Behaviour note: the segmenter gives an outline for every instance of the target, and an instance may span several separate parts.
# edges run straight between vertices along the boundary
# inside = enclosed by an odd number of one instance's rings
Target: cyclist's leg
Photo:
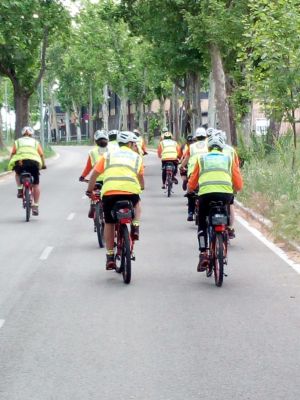
[[[33,211],[36,216],[38,213],[38,209],[40,196],[39,175],[39,166],[37,162],[30,160],[25,160],[24,163],[26,167],[26,170],[32,175],[33,181],[32,191],[33,195]]]
[[[162,185],[165,186],[166,178],[166,169],[165,167],[166,161],[162,161]]]
[[[132,239],[137,240],[139,240],[139,230],[141,214],[142,210],[141,207],[141,203],[139,195],[134,195],[134,194],[130,196],[129,200],[132,202],[134,209],[134,218],[132,222],[131,231],[131,235]]]
[[[228,230],[229,238],[231,239],[235,238],[235,232],[234,228],[235,218],[234,198],[234,196],[232,196],[232,199],[229,206],[229,223]]]
[[[22,163],[17,162],[14,168],[15,174],[15,179],[17,187],[18,193],[17,191],[17,196],[18,198],[22,198],[23,196],[22,183],[21,185],[20,179],[20,175],[23,170]]]
[[[114,241],[115,227],[114,220],[112,216],[111,212],[116,201],[119,196],[115,196],[103,196],[102,199],[104,215],[105,224],[104,229],[104,235],[106,247],[106,269],[115,269],[114,250]]]
[[[178,162],[179,161],[175,160],[173,162],[174,167],[173,176],[173,180],[175,184],[178,184],[178,181],[176,177],[178,170]]]

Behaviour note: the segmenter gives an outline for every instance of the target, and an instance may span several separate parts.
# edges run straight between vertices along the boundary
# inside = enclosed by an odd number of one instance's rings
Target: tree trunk
[[[216,128],[216,114],[215,95],[215,83],[214,81],[212,72],[210,73],[209,82],[209,95],[208,114],[208,127]]]
[[[70,113],[68,109],[65,113],[65,117],[66,131],[66,140],[68,143],[71,139],[71,135],[70,122]]]
[[[144,133],[144,105],[142,101],[141,100],[138,104],[138,126],[141,133]]]
[[[54,95],[51,90],[51,87],[49,87],[50,97],[51,106],[50,111],[50,121],[51,131],[52,129],[55,131],[56,141],[58,141],[59,136],[57,120],[57,116],[55,108],[55,100]]]
[[[236,122],[234,110],[233,105],[231,99],[232,93],[233,95],[234,85],[234,81],[227,74],[226,77],[226,90],[228,102],[229,112],[229,121],[230,125],[231,141],[232,145],[237,146],[237,137]]]
[[[79,112],[77,107],[74,101],[73,102],[73,106],[75,118],[76,130],[77,142],[81,142],[81,134],[80,117],[80,112]]]
[[[184,101],[185,116],[184,121],[184,134],[186,135],[191,132],[191,113],[192,115],[191,106],[191,79],[190,74],[186,74],[184,81],[184,94],[185,92]]]
[[[14,86],[14,100],[16,119],[15,134],[15,138],[17,138],[21,137],[21,132],[23,127],[28,125],[29,115],[29,101],[30,95],[26,92],[24,92],[21,88]]]
[[[103,125],[103,129],[107,130],[108,132],[108,128],[109,122],[108,124],[109,119],[108,106],[108,96],[109,98],[108,91],[108,86],[106,83],[103,87],[103,102],[102,107]]]
[[[176,140],[178,140],[180,135],[179,128],[179,124],[178,105],[178,88],[176,84],[173,85],[172,100],[172,131]]]
[[[217,124],[218,128],[226,132],[228,139],[228,143],[231,144],[231,137],[229,117],[229,110],[226,92],[225,77],[221,55],[219,48],[213,43],[210,48],[211,55],[212,69],[212,77],[214,81],[215,85],[215,98],[217,118]]]
[[[123,130],[127,130],[128,128],[127,108],[127,104],[128,100],[127,91],[125,87],[125,86],[122,87],[121,106],[121,114],[122,116],[120,129]]]
[[[201,90],[200,77],[198,73],[192,72],[191,75],[191,90],[192,106],[191,110],[192,114],[192,118],[191,125],[192,132],[195,132],[196,129],[202,125],[201,99]]]
[[[92,143],[94,142],[94,135],[93,118],[93,95],[92,86],[92,82],[90,82],[89,91],[89,107],[88,111],[89,117],[89,137]]]

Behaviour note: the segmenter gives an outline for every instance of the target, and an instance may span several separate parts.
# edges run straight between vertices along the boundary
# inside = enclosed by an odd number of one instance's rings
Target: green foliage
[[[41,53],[42,43],[45,50],[50,42],[58,38],[68,25],[68,15],[60,1],[19,0],[1,0],[0,5],[0,73],[9,77],[13,82],[21,87],[29,94],[33,92],[37,85],[39,80],[39,74],[42,68]]]
[[[267,114],[273,117],[277,115],[280,121],[283,115],[288,122],[294,122],[294,117],[292,111],[300,106],[300,48],[299,44],[300,28],[299,0],[290,0],[271,2],[263,0],[249,0],[250,13],[244,21],[245,28],[243,45],[239,45],[241,49],[239,60],[246,66],[248,88],[253,98],[258,99],[263,103]]]

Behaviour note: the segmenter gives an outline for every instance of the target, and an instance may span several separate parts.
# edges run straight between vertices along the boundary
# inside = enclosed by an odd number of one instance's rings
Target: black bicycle
[[[32,190],[33,178],[31,174],[27,172],[22,172],[20,175],[20,181],[23,186],[23,208],[25,209],[26,215],[26,222],[29,222],[31,214],[32,200]]]
[[[92,192],[90,199],[90,204],[93,214],[94,230],[97,234],[98,243],[100,248],[104,247],[105,240],[104,239],[104,228],[105,224],[104,219],[103,205],[101,199],[101,193],[102,183],[100,182],[96,182],[95,186]],[[85,179],[84,182],[88,182],[90,181]]]
[[[224,267],[227,263],[228,235],[228,228],[229,220],[228,205],[221,201],[214,202],[214,201],[209,204],[209,214],[207,218],[209,254],[209,265],[206,271],[207,277],[210,277],[214,273],[215,282],[216,286],[221,287],[223,283],[224,271]]]
[[[131,280],[131,261],[136,260],[133,251],[134,245],[134,241],[129,234],[128,225],[131,225],[134,217],[134,209],[131,201],[125,200],[123,201],[117,201],[112,211],[112,215],[115,221],[115,241],[117,249],[115,258],[116,268],[116,273],[122,273],[124,283],[129,284]]]
[[[172,192],[173,183],[175,167],[173,163],[169,162],[171,163],[166,163],[166,165],[164,167],[166,171],[166,189],[167,197],[170,197]]]

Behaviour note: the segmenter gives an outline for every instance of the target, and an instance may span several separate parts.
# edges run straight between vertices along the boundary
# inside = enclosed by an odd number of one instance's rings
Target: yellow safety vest
[[[103,179],[103,186],[101,192],[101,196],[110,191],[123,191],[135,194],[141,193],[141,187],[137,176],[142,164],[142,157],[138,154],[127,147],[123,146],[119,148],[119,150],[111,153],[109,152],[104,155],[105,161],[105,169]]]
[[[233,193],[232,178],[232,161],[231,157],[217,150],[213,150],[205,155],[200,156],[198,160],[201,168],[198,184],[199,182],[199,190],[198,194],[201,195],[209,193]]]
[[[112,152],[118,150],[119,150],[119,145],[117,141],[115,139],[114,141],[108,142],[107,149],[108,152]]]
[[[92,167],[94,167],[99,160],[101,155],[105,154],[107,151],[107,147],[103,147],[95,146],[89,153],[90,158]],[[103,180],[103,174],[102,174],[98,176],[97,179],[98,182],[102,182]]]
[[[38,148],[39,144],[38,141],[33,138],[29,136],[25,136],[16,140],[15,143],[16,153],[11,159],[8,166],[8,169],[11,170],[13,169],[17,161],[24,160],[30,160],[38,162],[40,169],[42,166],[42,160],[38,152]]]
[[[190,155],[188,163],[188,176],[193,172],[197,159],[199,155],[206,154],[208,153],[207,140],[202,140],[204,141],[198,141],[190,145],[190,150],[189,148],[190,154]]]
[[[232,146],[225,144],[225,146],[223,150],[223,154],[225,154],[229,156],[234,160],[236,153],[236,151]]]
[[[161,159],[164,160],[175,160],[178,158],[177,149],[177,142],[171,139],[165,139],[161,141],[162,150]]]

